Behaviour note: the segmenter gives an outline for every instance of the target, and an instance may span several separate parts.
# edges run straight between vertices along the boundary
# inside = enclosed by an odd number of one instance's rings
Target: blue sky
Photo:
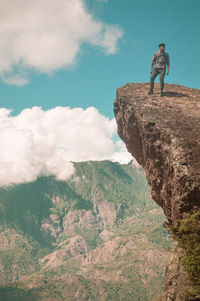
[[[98,160],[107,159],[126,163],[131,159],[122,142],[116,138],[116,126],[113,111],[113,104],[117,88],[127,83],[149,82],[150,76],[150,67],[153,53],[158,50],[159,42],[164,42],[171,61],[169,77],[165,76],[165,82],[199,89],[200,67],[199,53],[200,39],[199,13],[200,9],[200,0],[194,0],[122,0],[28,0],[0,1],[0,92],[1,107],[0,112],[0,145],[1,149],[0,158],[0,185],[7,185],[35,180],[38,175],[54,175],[59,179],[67,179],[74,171],[70,161]]]
[[[113,103],[117,87],[121,86],[128,82],[145,82],[149,81],[149,70],[153,52],[156,51],[160,42],[166,42],[166,50],[169,54],[171,59],[170,75],[165,77],[165,81],[169,83],[184,85],[196,88],[200,88],[199,79],[200,71],[199,48],[200,44],[199,40],[200,32],[199,20],[200,0],[170,0],[166,1],[158,0],[114,0],[102,1],[101,4],[95,1],[87,1],[87,6],[88,10],[97,19],[107,24],[118,24],[123,31],[123,35],[118,41],[118,53],[107,55],[97,47],[90,46],[86,43],[81,46],[81,50],[77,56],[77,63],[71,68],[61,68],[50,75],[40,73],[29,70],[28,74],[30,81],[27,85],[22,86],[8,85],[1,81],[0,85],[1,97],[1,106],[12,109],[14,114],[18,113],[23,109],[27,107],[40,106],[44,109],[52,108],[59,105],[65,106],[86,108],[90,106],[94,106],[103,114],[111,118],[113,117]]]

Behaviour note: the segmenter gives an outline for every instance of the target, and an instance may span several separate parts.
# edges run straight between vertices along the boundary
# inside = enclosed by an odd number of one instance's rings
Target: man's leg
[[[161,95],[163,95],[164,83],[164,79],[166,71],[166,70],[164,67],[163,70],[160,71],[160,87]]]
[[[150,81],[150,88],[149,93],[153,93],[154,83],[154,81],[156,77],[159,73],[157,69],[153,69],[153,70]]]

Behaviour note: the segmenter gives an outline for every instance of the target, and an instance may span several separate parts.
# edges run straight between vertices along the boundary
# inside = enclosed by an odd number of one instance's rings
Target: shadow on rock
[[[186,94],[181,93],[179,92],[180,93],[176,92],[171,92],[170,91],[162,93],[165,95],[163,96],[174,97],[188,97],[188,95]]]

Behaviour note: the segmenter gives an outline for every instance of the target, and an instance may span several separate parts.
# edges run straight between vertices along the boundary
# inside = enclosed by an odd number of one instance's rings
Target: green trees
[[[174,237],[178,241],[178,245],[184,250],[185,254],[181,262],[185,271],[187,272],[189,280],[193,287],[196,294],[200,294],[200,209],[196,209],[191,213],[184,214],[179,226]]]

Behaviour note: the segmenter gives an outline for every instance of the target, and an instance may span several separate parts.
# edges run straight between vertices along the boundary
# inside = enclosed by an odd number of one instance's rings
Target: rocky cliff
[[[175,234],[179,231],[179,227],[186,213],[191,214],[200,207],[200,100],[200,90],[174,85],[165,85],[165,92],[163,97],[160,97],[158,84],[155,85],[154,94],[148,95],[149,83],[140,83],[138,84],[127,84],[123,87],[117,90],[117,97],[114,104],[114,110],[118,127],[118,133],[121,138],[126,144],[128,150],[144,169],[151,188],[152,197],[162,208],[168,220],[168,227]],[[177,247],[173,254],[167,269],[165,292],[162,298],[163,301],[180,300],[197,300],[193,291],[193,297],[188,297],[188,293],[186,288],[191,289],[187,279],[188,275],[184,272],[180,262],[183,256],[187,255],[186,251]],[[200,227],[198,217],[196,229]],[[196,262],[196,270],[197,266],[200,262]]]

